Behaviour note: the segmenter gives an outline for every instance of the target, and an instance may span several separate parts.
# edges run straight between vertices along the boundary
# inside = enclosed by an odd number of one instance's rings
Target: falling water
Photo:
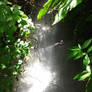
[[[77,74],[80,69],[81,69],[79,63],[75,63],[71,61],[67,61],[66,58],[68,54],[67,47],[68,49],[71,45],[73,40],[71,29],[72,30],[73,23],[68,23],[64,24],[60,23],[53,27],[50,26],[51,22],[50,24],[51,21],[49,16],[45,16],[42,20],[38,22],[36,20],[36,25],[35,23],[36,28],[34,36],[34,38],[36,38],[38,42],[38,45],[36,49],[32,51],[31,50],[31,55],[26,63],[24,67],[24,71],[20,78],[20,79],[16,84],[16,92],[84,92],[82,88],[83,86],[77,82],[72,79],[73,78],[75,74]],[[62,44],[60,42],[61,40]],[[80,68],[77,68],[78,67]]]

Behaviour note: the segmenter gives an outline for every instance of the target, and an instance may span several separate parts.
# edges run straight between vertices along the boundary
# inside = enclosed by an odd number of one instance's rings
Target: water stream
[[[16,89],[16,92],[84,92],[83,88],[82,83],[77,82],[72,79],[74,76],[75,75],[80,71],[81,67],[80,68],[80,63],[77,62],[67,61],[66,58],[68,54],[68,50],[67,49],[71,47],[73,39],[73,34],[71,30],[72,30],[73,23],[60,23],[56,25],[53,27],[50,26],[50,18],[49,16],[45,16],[42,20],[38,22],[36,21],[37,24],[35,24],[36,26],[36,31],[34,35],[34,36],[37,40],[39,44],[38,45],[37,49],[33,51],[31,56],[29,60],[24,67],[24,71],[25,70],[19,80],[18,85]],[[64,41],[63,42],[61,45],[60,41]]]

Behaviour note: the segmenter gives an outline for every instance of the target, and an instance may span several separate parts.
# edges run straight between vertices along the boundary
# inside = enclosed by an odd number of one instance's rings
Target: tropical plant
[[[85,69],[85,71],[84,69],[82,73],[81,71],[81,73],[76,75],[76,76],[73,78],[78,80],[81,81],[86,79],[87,81],[86,88],[86,92],[92,92],[92,38],[87,40],[81,45],[79,43],[78,46],[75,46],[70,49],[71,53],[68,58],[74,58],[74,60],[81,59],[83,63],[83,65]]]
[[[51,11],[56,11],[56,13],[54,21],[52,25],[53,25],[59,22],[65,17],[67,13],[77,6],[79,4],[83,1],[81,0],[49,0],[43,5],[43,9],[40,10],[37,17],[38,20],[42,18],[42,16],[46,14],[47,12],[48,11],[48,13],[53,12]],[[49,9],[49,12],[48,10]]]
[[[24,12],[20,10],[21,8],[20,6],[14,5],[12,7],[12,3],[11,3],[6,0],[1,0],[0,3],[0,91],[3,92],[10,92],[11,89],[12,91],[13,84],[15,79],[17,79],[18,74],[20,74],[22,72],[20,68],[23,62],[23,58],[29,53],[29,50],[31,46],[30,42],[26,39],[28,39],[29,36],[30,38],[30,33],[34,28],[31,18],[30,20],[26,14],[24,14]]]

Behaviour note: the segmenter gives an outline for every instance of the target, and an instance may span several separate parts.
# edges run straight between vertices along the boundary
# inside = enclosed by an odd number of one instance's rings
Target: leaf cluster
[[[49,13],[55,11],[57,11],[57,13],[56,13],[54,21],[52,25],[53,25],[61,21],[67,14],[67,13],[77,6],[79,4],[83,1],[81,0],[49,0],[43,5],[43,9],[40,10],[37,17],[38,20],[42,18],[42,16],[46,14],[49,8]]]
[[[81,59],[82,59],[83,65],[85,69],[82,73],[76,75],[74,78],[75,79],[80,80],[78,81],[85,80],[86,78],[87,82],[86,87],[86,92],[91,92],[92,90],[92,38],[87,40],[81,45],[79,43],[78,46],[73,47],[70,49],[71,53],[68,58],[74,58],[74,60]]]
[[[30,20],[26,14],[24,14],[24,12],[20,10],[21,8],[20,6],[14,5],[12,7],[12,3],[11,3],[6,0],[1,0],[0,3],[0,91],[3,92],[10,92],[11,88],[12,90],[14,80],[17,79],[18,73],[19,75],[22,71],[21,72],[20,68],[23,62],[23,58],[29,53],[29,49],[31,45],[29,41],[27,40],[30,36],[30,32],[34,29],[34,26],[31,19]]]

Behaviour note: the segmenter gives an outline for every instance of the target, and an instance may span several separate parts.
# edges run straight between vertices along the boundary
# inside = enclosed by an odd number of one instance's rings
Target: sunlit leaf
[[[24,62],[22,60],[18,60],[18,65],[20,65]]]
[[[67,14],[67,13],[77,6],[79,4],[83,1],[81,0],[66,0],[68,1],[64,0],[67,1],[63,3],[63,1],[60,8],[60,10],[59,8],[57,15],[56,13],[55,19],[52,25],[53,25],[61,21]]]
[[[57,14],[56,13],[55,19],[52,25],[56,24],[57,23],[63,19],[66,15],[67,11],[65,9],[61,8]]]
[[[25,31],[25,36],[27,39],[30,35],[30,31]]]
[[[76,80],[76,79],[81,81],[82,80],[86,79],[87,78],[91,75],[91,73],[86,71],[83,71],[83,72],[75,76],[73,79]]]
[[[42,6],[45,7],[49,7],[51,4],[53,0],[49,0]]]
[[[48,10],[48,9],[50,6],[52,2],[52,0],[49,0],[43,5],[43,9],[40,10],[37,16],[37,19],[40,20],[41,19],[43,15],[45,15]]]
[[[12,5],[12,3],[7,1],[7,4]]]
[[[24,18],[28,18],[29,17],[25,14],[22,14],[23,19]]]
[[[70,11],[73,7],[74,8],[83,1],[81,0],[71,0],[72,2],[70,4]]]
[[[81,49],[81,45],[79,44],[78,43],[78,48]]]
[[[5,64],[1,64],[2,69],[5,69],[6,67],[6,65]]]
[[[14,76],[18,74],[17,73],[15,70],[13,73]]]
[[[42,9],[41,9],[38,14],[37,17],[38,21],[39,20],[41,19],[43,15],[45,15],[48,9],[46,8]]]
[[[89,55],[86,55],[83,60],[83,63],[86,67],[89,63],[90,65],[90,60],[88,56]]]
[[[86,69],[88,72],[91,72],[91,68],[89,64],[88,66],[87,64]]]
[[[0,0],[0,92],[11,92],[16,77],[17,79],[18,77],[18,75],[21,74],[21,68],[20,68],[23,63],[23,61],[22,61],[24,57],[24,56],[28,55],[30,46],[29,43],[31,42],[25,37],[29,37],[27,36],[30,35],[31,30],[32,32],[33,27],[33,23],[30,17],[30,20],[27,15],[25,15],[23,11],[20,10],[21,7],[16,5],[11,5],[11,3],[6,0]],[[25,33],[26,35],[26,36],[24,35]],[[12,81],[13,79],[14,81]]]

